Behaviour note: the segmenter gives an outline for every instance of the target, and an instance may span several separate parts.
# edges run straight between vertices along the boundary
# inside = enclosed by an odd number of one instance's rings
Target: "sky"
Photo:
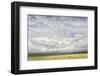
[[[79,52],[88,51],[88,17],[69,16],[61,16],[45,15],[29,15],[27,16],[28,24],[27,23],[28,30],[27,28],[28,32],[28,53],[52,53],[50,54],[59,53],[66,53]]]

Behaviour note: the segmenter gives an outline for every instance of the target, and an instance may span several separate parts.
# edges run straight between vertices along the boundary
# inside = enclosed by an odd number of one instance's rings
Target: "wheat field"
[[[33,54],[28,54],[28,61],[32,61],[43,60],[54,60],[67,59],[84,59],[88,58],[88,53],[72,53],[68,54],[59,54],[61,55],[54,54],[56,55],[48,54],[37,54],[39,55]]]

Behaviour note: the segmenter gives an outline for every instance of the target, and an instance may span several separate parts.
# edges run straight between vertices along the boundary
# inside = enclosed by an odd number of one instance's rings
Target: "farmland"
[[[81,53],[72,53],[58,54],[28,54],[28,61],[32,61],[43,60],[54,60],[67,59],[84,59],[88,58],[88,53],[87,52],[83,52]]]

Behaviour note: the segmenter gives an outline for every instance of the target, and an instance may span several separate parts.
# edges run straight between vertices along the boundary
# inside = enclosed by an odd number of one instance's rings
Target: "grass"
[[[73,53],[59,54],[28,54],[28,61],[32,61],[43,60],[52,60],[65,59],[84,59],[88,58],[88,53],[87,52],[83,52],[81,53]]]

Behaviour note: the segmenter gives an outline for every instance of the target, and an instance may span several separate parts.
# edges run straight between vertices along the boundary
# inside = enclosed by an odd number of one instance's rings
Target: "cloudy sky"
[[[27,16],[28,18],[28,47],[28,53],[67,53],[78,52],[87,51],[88,49],[88,18],[86,17],[69,16],[51,16],[35,15],[29,15]]]

